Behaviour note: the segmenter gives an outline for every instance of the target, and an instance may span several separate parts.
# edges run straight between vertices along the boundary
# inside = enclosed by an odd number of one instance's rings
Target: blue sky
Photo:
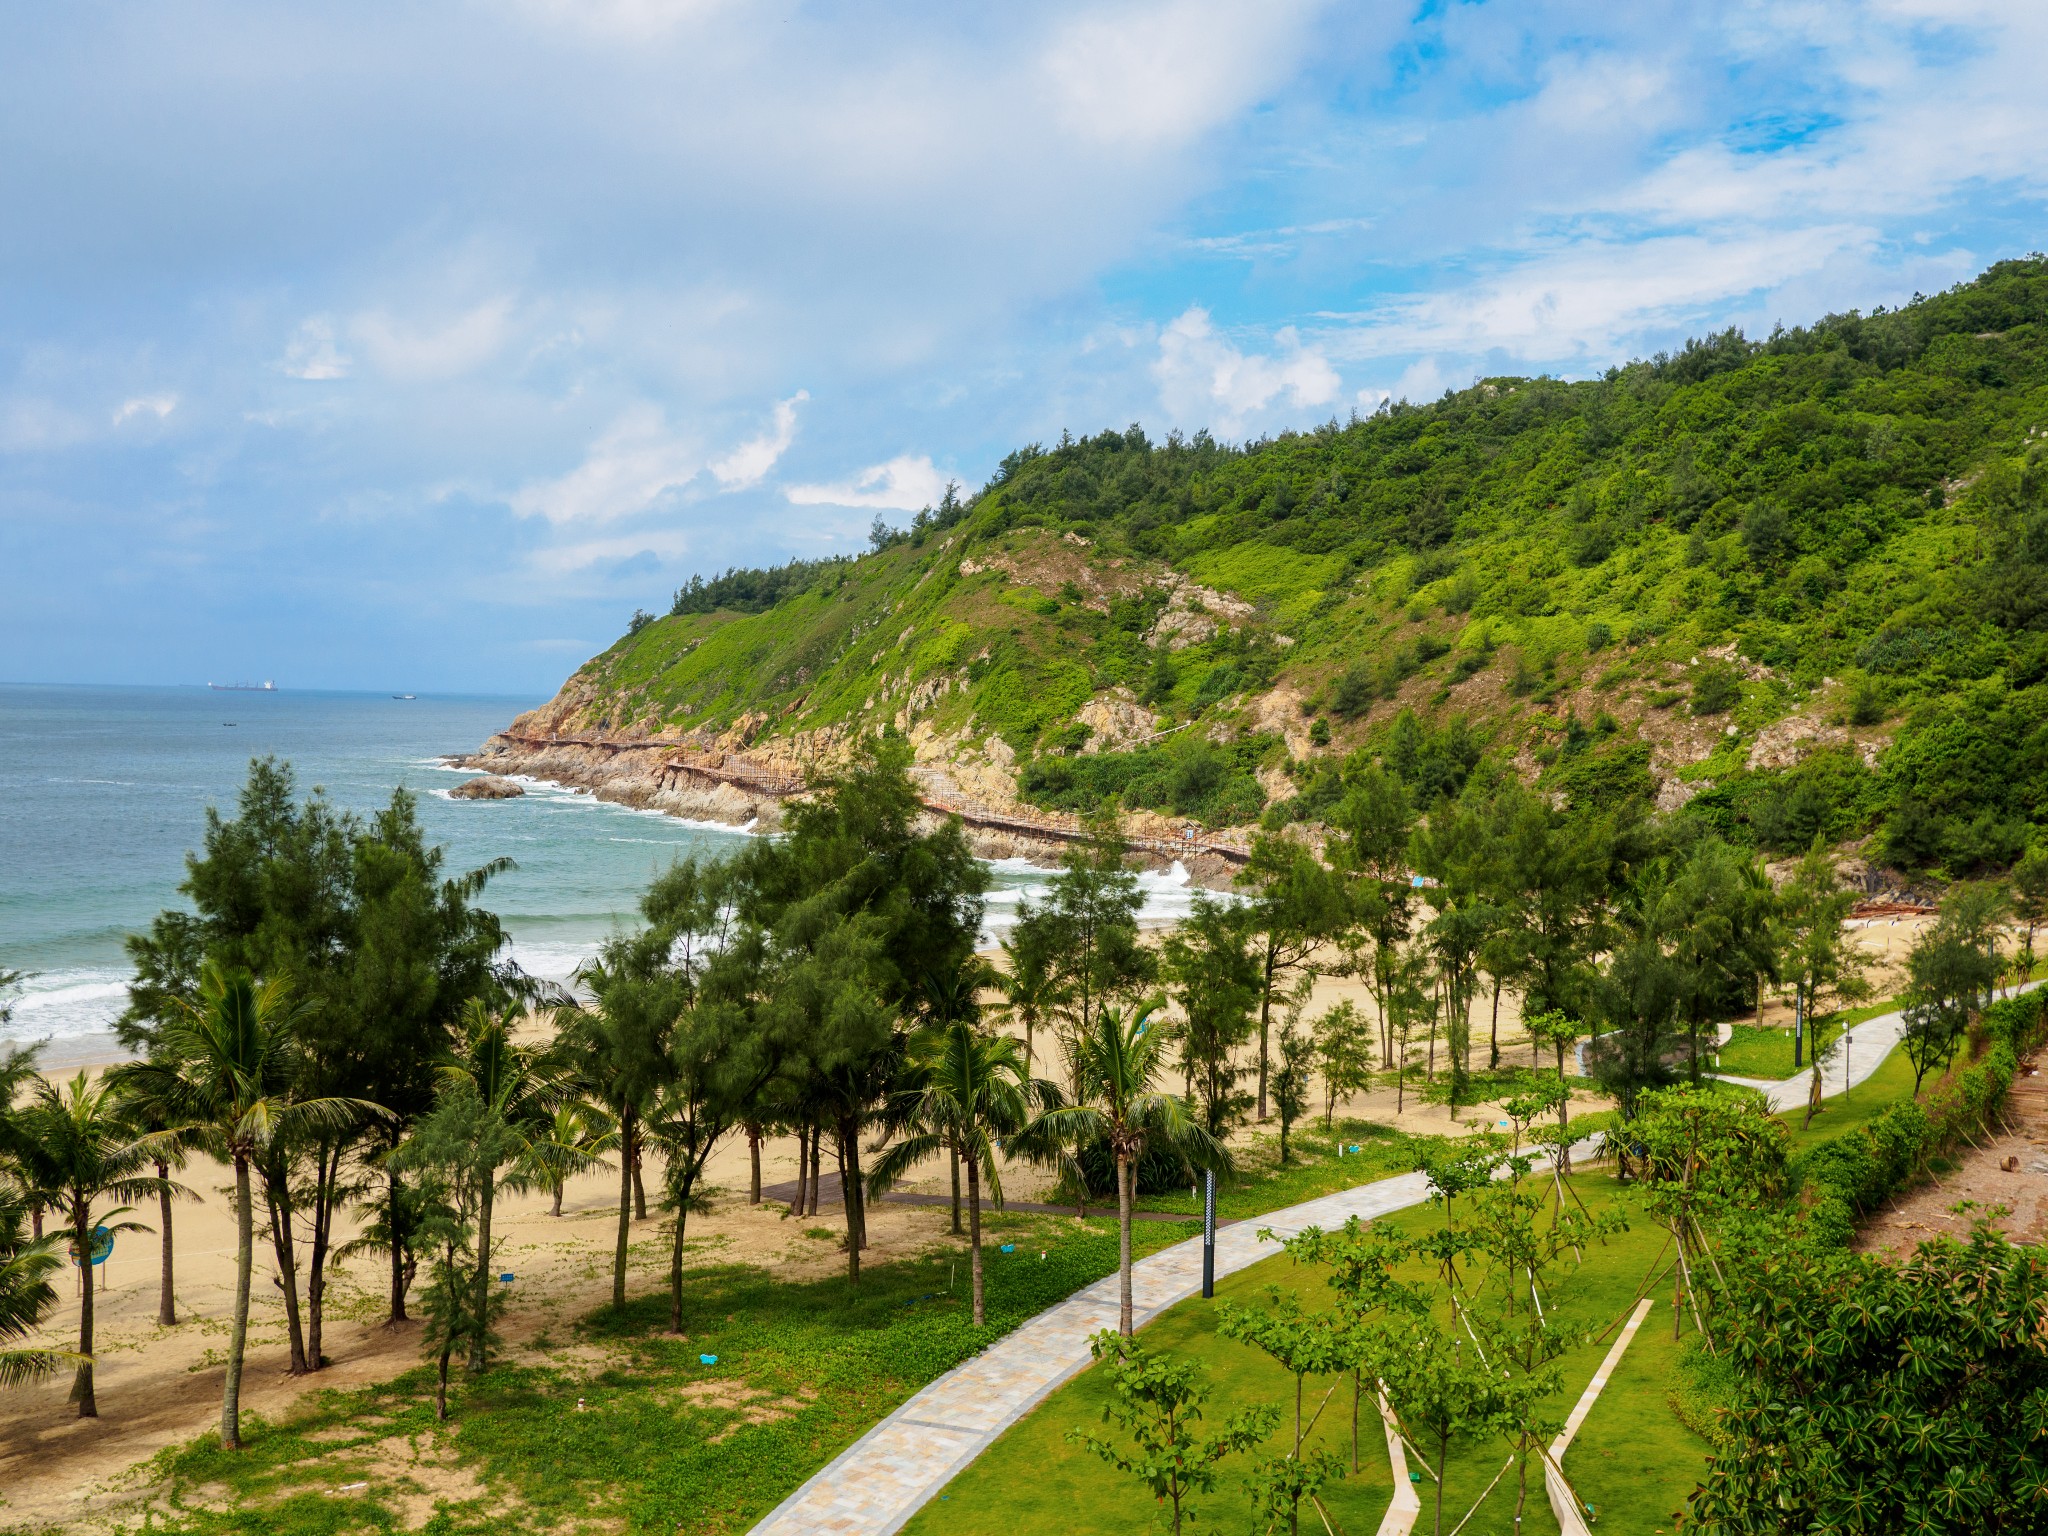
[[[1253,436],[1508,372],[1584,374],[1733,322],[1751,329],[1908,298],[2047,243],[2048,7],[2008,4],[1395,4],[1188,0],[998,6],[582,0],[280,6],[80,3],[0,12],[0,680],[172,683],[270,675],[286,686],[545,692],[692,572],[857,547],[875,515],[900,522],[953,479],[973,487],[1017,444],[1130,423]]]

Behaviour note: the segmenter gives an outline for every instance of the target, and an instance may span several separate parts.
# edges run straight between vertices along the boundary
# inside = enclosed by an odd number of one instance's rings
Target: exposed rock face
[[[481,777],[467,781],[449,791],[450,798],[468,800],[501,800],[522,797],[526,792],[523,786],[496,775],[486,774]]]

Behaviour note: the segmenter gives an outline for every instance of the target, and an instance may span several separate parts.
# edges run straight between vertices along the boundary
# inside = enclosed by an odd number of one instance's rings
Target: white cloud
[[[586,540],[543,548],[528,555],[528,567],[543,575],[561,576],[583,571],[602,565],[614,565],[639,558],[662,563],[679,558],[688,552],[692,542],[685,533],[672,529]]]
[[[700,447],[671,431],[660,407],[643,403],[628,410],[592,445],[581,465],[559,478],[531,483],[509,497],[509,505],[521,516],[539,516],[557,524],[614,521],[646,511],[665,494],[683,487],[704,468]]]
[[[708,466],[721,485],[729,489],[743,489],[758,484],[794,442],[797,420],[796,405],[809,399],[808,390],[799,390],[794,396],[775,404],[771,429],[765,434],[743,442]]]
[[[928,456],[902,456],[864,469],[850,481],[833,484],[808,484],[788,487],[785,495],[794,504],[914,511],[937,504],[942,498],[949,479],[937,470]]]
[[[1153,371],[1163,404],[1173,419],[1235,436],[1249,420],[1282,398],[1293,408],[1316,408],[1337,399],[1341,378],[1320,350],[1303,346],[1294,328],[1283,328],[1275,337],[1279,350],[1270,356],[1244,352],[1216,332],[1206,310],[1192,306],[1163,330]]]
[[[1258,97],[1296,57],[1301,27],[1320,7],[1314,0],[1271,0],[1254,7],[1223,0],[1149,0],[1097,10],[1062,25],[1051,39],[1041,61],[1061,121],[1080,135],[1125,152],[1189,142],[1236,115]]]
[[[312,381],[334,380],[348,376],[351,360],[339,351],[332,321],[323,315],[304,320],[288,343],[279,367],[287,376]]]
[[[112,423],[117,427],[137,418],[149,418],[159,422],[165,420],[177,407],[179,397],[173,393],[127,399],[113,414]]]
[[[414,381],[444,380],[469,373],[494,357],[504,345],[510,331],[511,299],[499,296],[443,321],[407,324],[382,311],[370,311],[354,318],[349,333],[374,367],[392,378]]]

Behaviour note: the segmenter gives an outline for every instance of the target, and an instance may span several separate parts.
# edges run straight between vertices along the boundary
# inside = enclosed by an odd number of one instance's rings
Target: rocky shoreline
[[[693,763],[679,751],[685,743],[617,741],[527,735],[513,730],[490,737],[476,752],[447,758],[447,765],[503,778],[524,777],[586,792],[599,799],[687,819],[767,832],[781,828],[785,803],[803,794],[801,777],[780,764],[764,764],[720,754],[718,765]],[[1000,824],[1012,813],[1006,807],[982,811],[959,809],[971,850],[983,860],[1023,858],[1040,865],[1054,865],[1075,838]],[[1240,861],[1228,853],[1195,849],[1180,853],[1141,843],[1131,850],[1135,864],[1159,870],[1180,862],[1195,884],[1217,889],[1229,888]],[[934,809],[926,814],[935,825],[944,813]]]

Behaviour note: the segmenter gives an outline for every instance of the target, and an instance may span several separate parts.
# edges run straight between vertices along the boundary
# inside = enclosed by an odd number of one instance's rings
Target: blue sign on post
[[[92,1232],[89,1264],[95,1266],[101,1265],[110,1257],[114,1244],[114,1234],[104,1226],[96,1226]],[[80,1261],[77,1242],[74,1238],[67,1246],[71,1264],[78,1265]]]

